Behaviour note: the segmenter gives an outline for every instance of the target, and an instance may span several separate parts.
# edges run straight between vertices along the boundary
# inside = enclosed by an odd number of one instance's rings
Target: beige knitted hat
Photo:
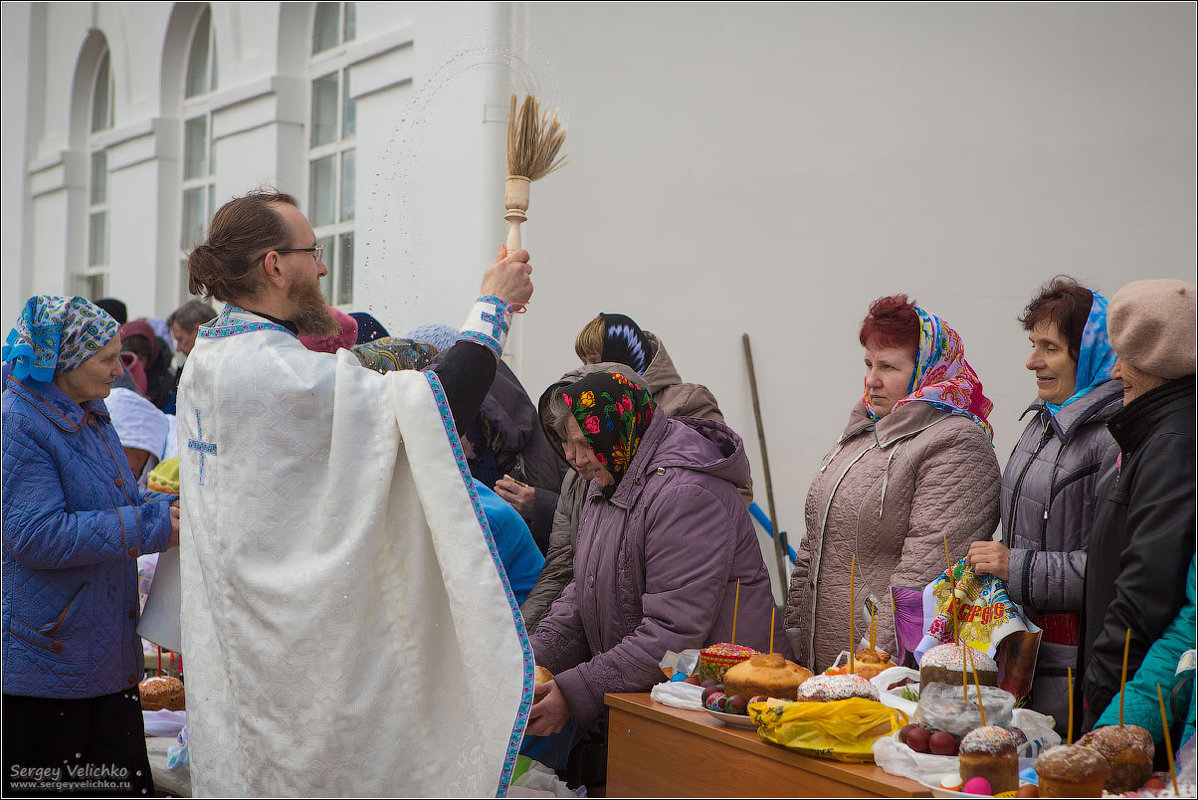
[[[1141,371],[1170,380],[1194,374],[1196,369],[1196,323],[1198,287],[1177,279],[1139,280],[1125,286],[1116,293],[1109,303],[1107,325],[1111,344],[1119,357]]]

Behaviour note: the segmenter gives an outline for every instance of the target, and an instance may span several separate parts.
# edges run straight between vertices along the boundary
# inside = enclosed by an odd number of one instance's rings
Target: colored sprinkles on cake
[[[1007,729],[991,725],[974,729],[965,735],[960,744],[960,752],[979,754],[1001,754],[1009,748],[1014,749],[1017,743],[1015,735]]]
[[[957,671],[964,671],[969,665],[966,660],[964,649],[967,645],[953,644],[943,644],[929,649],[924,655],[920,662],[921,667],[929,666],[940,667]],[[990,672],[998,670],[996,662],[987,653],[970,648],[972,652],[973,664],[979,670]]]
[[[854,698],[863,698],[877,701],[879,697],[877,689],[867,680],[855,674],[844,674],[842,675],[819,675],[811,677],[800,685],[798,692],[798,700],[804,701],[829,702]]]

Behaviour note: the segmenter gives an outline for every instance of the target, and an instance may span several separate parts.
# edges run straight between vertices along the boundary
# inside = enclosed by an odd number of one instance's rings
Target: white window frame
[[[86,244],[84,250],[82,268],[72,276],[74,293],[96,300],[105,296],[110,270],[110,235],[111,229],[109,177],[106,134],[114,127],[115,83],[109,49],[105,50],[96,65],[88,107],[87,185]],[[100,82],[106,75],[106,107],[103,111],[103,119],[96,125],[96,104],[99,98]],[[96,192],[96,158],[103,158],[103,192],[100,197]],[[94,227],[98,218],[102,227],[102,253],[94,252]]]
[[[344,247],[347,241],[352,248],[355,244],[356,199],[353,195],[356,190],[356,110],[354,131],[347,133],[345,129],[346,104],[353,102],[349,95],[349,49],[346,45],[354,40],[346,39],[347,17],[356,14],[353,2],[343,2],[339,4],[338,29],[338,43],[311,55],[308,66],[309,93],[307,166],[305,180],[308,215],[313,224],[318,243],[325,244],[324,259],[330,273],[321,282],[327,301],[336,306],[350,306],[354,301],[354,262],[359,260],[352,254],[347,276]],[[330,141],[317,145],[313,145],[314,121],[313,91],[317,82],[336,74],[337,88],[336,133]],[[317,162],[332,157],[334,165],[333,192],[334,220],[317,225],[313,192],[313,167]],[[352,179],[354,185],[349,198],[353,214],[347,218],[343,217],[344,165],[346,157],[353,159]],[[313,8],[312,46],[315,46],[317,8]]]
[[[196,297],[189,292],[189,273],[187,267],[187,257],[193,247],[206,239],[208,225],[214,213],[215,187],[215,151],[212,122],[212,95],[217,86],[218,69],[214,30],[210,6],[198,15],[188,40],[187,55],[182,77],[183,83],[181,116],[182,122],[182,134],[180,138],[181,156],[179,163],[180,194],[178,243],[179,247],[180,281],[179,298],[180,304]],[[203,92],[187,97],[189,77],[191,73],[191,57],[196,36],[206,16],[208,20],[207,60]],[[201,174],[188,176],[188,123],[198,119],[204,119],[204,169]],[[199,233],[200,241],[186,241],[188,230],[186,215],[188,206],[186,199],[191,192],[202,191],[204,196],[203,226]]]

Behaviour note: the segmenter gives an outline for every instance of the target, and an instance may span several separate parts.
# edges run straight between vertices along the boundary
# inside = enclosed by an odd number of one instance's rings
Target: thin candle
[[[977,674],[972,659],[972,655],[969,651],[968,646],[962,646],[967,654],[970,669],[973,673],[973,677],[977,694],[982,727],[986,727],[986,722],[983,700],[980,691],[980,687]]]
[[[1127,675],[1127,669],[1130,640],[1130,629],[1128,627],[1125,638],[1125,646],[1123,654],[1123,659],[1120,690],[1119,721],[1119,725],[1123,727],[1123,716],[1125,688]]]
[[[955,576],[946,536],[942,536],[945,548],[948,577],[949,575],[951,593],[948,608],[950,627],[954,642],[959,638],[959,631],[956,616],[957,616],[955,607],[956,599],[956,589]]]
[[[1176,796],[1180,796],[1178,788],[1176,771],[1174,762],[1169,725],[1159,682],[1156,686],[1157,690],[1167,755],[1174,791]]]
[[[735,644],[737,620],[739,601],[740,579],[739,577],[737,581],[734,605],[734,615],[732,627],[731,644]]]
[[[769,644],[769,653],[773,654],[774,629],[775,623],[776,607],[772,607],[771,612],[770,637]]]
[[[967,691],[968,683],[968,674],[966,656],[967,645],[962,641],[959,645],[961,648],[963,696],[963,700],[966,704],[968,701]]]
[[[854,642],[855,595],[855,552],[851,560],[850,585],[849,604],[850,608],[849,625],[849,673],[855,673]]]
[[[875,600],[871,605],[870,636],[870,651],[876,653],[877,614],[877,604]]]
[[[160,645],[156,645],[157,651],[157,655],[158,667],[157,674],[160,675],[162,674],[162,649]]]
[[[1067,744],[1071,745],[1074,710],[1071,667],[1067,667],[1068,714]]]

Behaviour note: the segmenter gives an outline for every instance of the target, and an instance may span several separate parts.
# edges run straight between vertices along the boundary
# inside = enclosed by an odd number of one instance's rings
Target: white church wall
[[[1195,156],[1194,7],[1175,4],[776,4],[700,5],[539,3],[528,6],[527,56],[547,98],[562,105],[569,117],[569,166],[533,186],[528,235],[537,293],[523,325],[522,378],[533,394],[574,364],[573,335],[598,311],[622,311],[663,337],[684,379],[709,385],[750,454],[762,506],[766,496],[740,334],[751,334],[779,518],[795,543],[803,531],[804,498],[820,459],[834,444],[863,385],[858,327],[874,297],[905,291],[956,327],[992,401],[997,458],[1004,463],[1023,426],[1017,418],[1034,396],[1034,382],[1024,368],[1028,340],[1014,319],[1041,283],[1064,272],[1109,295],[1131,280],[1150,277],[1195,278]]]
[[[1035,393],[1024,363],[1027,339],[1014,319],[1038,285],[1061,272],[1109,294],[1138,277],[1195,277],[1195,13],[1193,4],[611,4],[475,3],[358,3],[355,38],[312,59],[312,3],[213,3],[220,86],[200,103],[213,113],[216,204],[263,183],[294,193],[307,209],[310,85],[327,68],[347,69],[357,112],[354,310],[370,310],[396,335],[427,321],[456,325],[505,232],[502,203],[508,93],[532,91],[566,118],[568,166],[533,186],[525,243],[532,252],[537,295],[514,327],[507,356],[533,396],[577,362],[571,343],[580,327],[598,311],[623,311],[663,338],[684,379],[709,385],[745,442],[764,507],[765,489],[741,341],[746,331],[752,339],[779,518],[797,544],[809,478],[841,429],[862,384],[857,328],[872,298],[905,291],[956,327],[994,405],[995,451],[1002,464],[1022,427],[1017,418]],[[190,37],[205,3],[3,4],[2,239],[11,250],[3,272],[0,324],[8,329],[29,293],[69,291],[69,275],[86,259],[87,92],[79,65],[106,41],[115,74],[115,125],[98,139],[109,146],[112,254],[107,293],[126,299],[131,315],[167,314],[181,298],[179,231],[185,75]]]

